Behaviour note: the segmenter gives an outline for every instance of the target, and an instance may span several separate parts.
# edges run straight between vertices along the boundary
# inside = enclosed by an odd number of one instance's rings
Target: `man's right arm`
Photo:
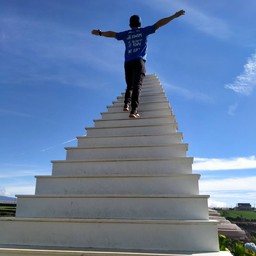
[[[103,32],[99,30],[95,30],[95,29],[91,31],[92,34],[98,36],[102,36],[106,37],[115,38],[116,36],[116,32],[112,31],[109,31]]]

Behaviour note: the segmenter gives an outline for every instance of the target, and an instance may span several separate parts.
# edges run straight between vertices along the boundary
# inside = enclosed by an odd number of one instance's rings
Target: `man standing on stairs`
[[[129,105],[131,105],[131,111],[129,117],[132,118],[138,118],[139,116],[137,109],[139,105],[139,99],[143,80],[145,76],[146,70],[145,65],[147,53],[147,36],[154,33],[158,29],[163,26],[167,24],[174,19],[180,16],[185,14],[185,10],[180,10],[173,15],[159,20],[153,25],[141,28],[141,19],[138,15],[134,15],[130,17],[130,30],[125,31],[121,32],[108,31],[104,32],[98,29],[98,30],[95,29],[90,32],[94,35],[108,37],[117,39],[118,40],[123,40],[125,44],[125,61],[124,65],[125,71],[125,78],[127,86],[125,95],[124,106],[123,111],[129,111]]]

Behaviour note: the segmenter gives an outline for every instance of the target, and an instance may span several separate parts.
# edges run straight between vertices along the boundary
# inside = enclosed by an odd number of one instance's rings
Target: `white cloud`
[[[8,190],[7,192],[10,196],[23,195],[28,194],[26,195],[31,195],[35,194],[35,183],[34,185],[30,184],[21,184],[18,186],[8,186]]]
[[[13,164],[9,164],[5,163],[7,164],[1,164],[0,167],[0,181],[1,179],[0,195],[9,196],[13,197],[17,194],[34,194],[35,192],[35,181],[34,176],[40,174],[45,174],[49,172],[47,169],[47,171],[34,165]]]
[[[210,195],[210,199],[208,199],[208,203],[209,207],[213,207],[220,208],[225,207],[223,208],[230,207],[234,207],[238,204],[236,203],[250,203],[254,208],[255,204],[255,201],[256,193],[248,193],[243,191],[233,192],[225,191],[221,192],[209,191],[202,191],[201,195],[202,194],[206,194]]]
[[[251,176],[249,177],[238,177],[222,179],[205,180],[201,180],[199,184],[200,184],[200,189],[204,190],[205,191],[231,191],[229,192],[236,191],[252,191],[256,192],[256,185],[255,187],[256,181],[256,176]]]
[[[193,170],[202,171],[207,171],[226,170],[230,170],[251,169],[256,169],[256,157],[254,156],[248,156],[250,157],[246,157],[228,158],[227,159],[221,158],[196,158],[194,159]]]
[[[32,195],[35,194],[35,183],[23,182],[14,182],[12,183],[7,185],[6,188],[1,188],[0,186],[0,195],[3,196],[14,197],[18,194],[21,195],[28,194]]]
[[[6,189],[2,187],[0,187],[0,195],[3,196],[10,196],[10,194],[6,192]]]
[[[245,95],[247,96],[251,95],[256,85],[256,52],[249,57],[247,62],[244,66],[244,70],[242,74],[238,75],[233,83],[229,84],[226,84],[225,87],[226,89],[230,89],[239,94]]]
[[[227,207],[227,203],[226,202],[211,200],[210,198],[208,201],[208,206],[211,208],[225,208]]]
[[[200,190],[200,194],[210,195],[210,199],[209,199],[208,203],[210,207],[233,207],[239,202],[243,202],[250,203],[255,206],[256,190],[256,185],[255,187],[256,180],[256,176],[252,176],[250,177],[238,177],[222,179],[206,180],[200,180],[199,185]]]

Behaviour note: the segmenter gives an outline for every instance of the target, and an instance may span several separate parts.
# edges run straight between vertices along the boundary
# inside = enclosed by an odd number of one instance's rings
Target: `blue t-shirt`
[[[142,28],[135,28],[130,30],[117,33],[116,34],[116,39],[119,40],[123,40],[125,44],[125,62],[130,61],[136,59],[141,59],[146,60],[147,52],[147,36],[151,34],[155,33],[156,29],[155,30],[155,25],[151,25],[153,26],[149,26]]]

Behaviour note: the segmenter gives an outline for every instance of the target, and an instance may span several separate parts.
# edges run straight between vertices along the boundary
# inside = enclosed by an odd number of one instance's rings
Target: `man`
[[[180,16],[185,14],[185,10],[181,10],[172,15],[165,18],[161,19],[153,25],[142,28],[141,25],[141,20],[138,15],[134,15],[130,17],[130,30],[125,31],[117,33],[118,32],[110,31],[103,32],[100,30],[91,30],[93,35],[115,38],[118,40],[123,40],[125,44],[125,62],[124,66],[125,70],[125,78],[127,86],[125,95],[124,106],[123,111],[129,111],[129,105],[131,105],[131,111],[129,117],[132,118],[138,118],[139,116],[138,112],[139,100],[143,80],[145,76],[146,70],[145,65],[147,53],[147,36],[154,33],[158,29],[163,26],[167,24],[174,19]]]

